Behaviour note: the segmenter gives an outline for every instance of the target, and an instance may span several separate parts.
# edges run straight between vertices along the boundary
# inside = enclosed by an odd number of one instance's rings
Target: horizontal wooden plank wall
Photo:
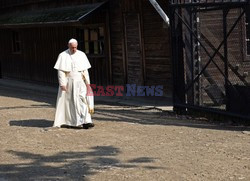
[[[110,26],[110,45],[112,77],[111,83],[117,85],[122,85],[126,84],[126,62],[125,41],[123,15],[125,13],[138,13],[140,18],[141,28],[140,37],[142,41],[142,50],[144,78],[145,85],[164,85],[165,93],[171,92],[172,86],[170,50],[169,33],[169,29],[165,27],[164,23],[160,16],[153,7],[147,0],[133,1],[135,0],[110,0],[109,7],[109,16]],[[41,27],[37,28],[33,27],[20,29],[15,29],[20,32],[20,36],[23,45],[21,54],[13,54],[12,51],[11,43],[8,43],[9,46],[4,47],[5,54],[1,53],[0,55],[1,61],[4,61],[3,70],[4,68],[3,74],[8,77],[52,83],[57,82],[56,73],[53,69],[54,64],[59,53],[67,48],[66,43],[68,39],[75,36],[77,27],[73,26],[61,26],[57,27]],[[97,59],[93,57],[93,59],[89,58],[95,68],[96,66],[100,67],[92,71],[91,74],[96,75],[96,72],[104,72],[100,68],[105,67],[104,75],[109,73],[108,64],[98,63]],[[11,29],[1,29],[1,40],[8,42],[11,38]],[[55,1],[47,1],[43,3],[42,7],[52,7],[56,5]],[[101,2],[99,1],[76,0],[71,3],[89,2]],[[102,23],[99,21],[86,21],[84,26],[88,26],[92,23]],[[62,0],[58,5],[59,6],[70,2]],[[163,0],[159,0],[160,3],[167,3]],[[109,53],[105,58],[109,60]],[[97,81],[98,78],[95,77],[93,81]],[[36,5],[32,4],[29,8]],[[93,17],[93,20],[98,18]],[[96,76],[100,76],[100,73]]]
[[[21,44],[22,45],[20,53],[12,53],[11,43],[6,42],[11,40],[12,35],[12,30],[1,30],[1,40],[3,40],[7,46],[6,45],[4,52],[6,53],[1,52],[1,57],[3,72],[3,77],[15,78],[24,80],[28,80],[40,82],[53,83],[57,82],[56,72],[53,68],[56,60],[59,53],[67,49],[67,42],[70,38],[75,36],[75,32],[74,28],[68,27],[46,27],[42,28],[14,29],[13,31],[18,31],[20,36]]]
[[[57,72],[53,68],[59,53],[67,49],[67,43],[70,38],[77,38],[77,29],[81,28],[102,26],[107,29],[108,27],[105,22],[106,20],[106,11],[100,11],[82,23],[85,24],[75,24],[51,26],[45,26],[39,27],[33,26],[6,28],[0,29],[1,33],[0,35],[1,41],[0,45],[2,48],[0,51],[0,59],[2,63],[2,75],[6,78],[12,78],[51,84],[57,84]],[[100,85],[107,85],[109,82],[109,67],[108,60],[109,56],[108,43],[108,37],[104,37],[107,39],[105,47],[107,53],[102,57],[88,57],[92,66],[90,73],[92,83]],[[56,3],[51,1],[46,4],[32,4],[33,1],[22,1],[22,3],[29,5],[22,7],[17,6],[16,8],[22,10],[29,10],[35,6],[40,8],[45,7],[53,7]],[[12,53],[12,32],[18,32],[21,43],[21,53]],[[57,2],[58,6],[62,6],[82,3],[102,2],[99,0],[86,1],[82,0],[75,0],[70,3],[67,1],[63,1]],[[12,1],[9,1],[10,4],[6,3],[6,6],[16,2]]]
[[[127,83],[130,84],[135,84],[139,86],[145,84],[144,81],[144,74],[143,76],[144,69],[143,54],[142,49],[141,34],[140,21],[140,17],[138,13],[127,13],[123,15],[125,30],[125,41],[126,61],[126,65]]]
[[[167,28],[164,22],[160,16],[154,8],[149,2],[148,0],[142,0],[142,15],[143,29],[142,27],[143,33],[144,50],[145,58],[145,67],[146,75],[145,79],[146,85],[164,85],[164,94],[170,95],[172,91],[172,72],[171,53],[169,28]],[[167,1],[162,0],[158,0],[159,4],[166,8]]]
[[[143,58],[142,62],[144,63],[143,67],[145,76],[144,81],[145,85],[164,85],[164,94],[171,94],[172,88],[171,57],[170,59],[171,54],[169,38],[169,29],[165,27],[164,23],[160,16],[157,12],[149,2],[148,0],[142,0],[138,1],[128,0],[117,1],[112,0],[111,5],[112,11],[110,11],[111,32],[110,35],[111,36],[112,64],[113,78],[114,84],[122,84],[126,83],[126,64],[129,62],[126,62],[125,42],[124,25],[122,20],[123,16],[122,12],[123,13],[139,13],[141,21],[141,30],[140,34],[142,41],[141,49],[142,49]],[[167,7],[164,0],[161,0],[160,4],[164,4],[166,8]]]
[[[109,6],[110,12],[110,32],[111,52],[112,71],[112,75],[113,79],[112,84],[118,85],[122,85],[126,84],[124,54],[124,44],[123,25],[121,7],[121,1],[116,0],[112,0],[110,3],[110,8]]]
[[[76,27],[68,27],[61,26],[57,27],[46,27],[34,28],[14,29],[13,31],[18,31],[20,34],[21,45],[22,45],[20,53],[12,53],[12,47],[10,41],[12,36],[12,30],[6,30],[1,29],[1,35],[0,35],[2,42],[7,42],[0,45],[9,45],[4,47],[1,52],[0,57],[2,64],[2,70],[3,77],[19,79],[39,82],[50,83],[57,83],[57,77],[56,70],[53,68],[56,61],[59,53],[67,49],[67,43],[70,38],[76,38]],[[108,63],[105,57],[99,57],[99,58],[88,56],[90,62],[92,66],[90,72],[92,83],[106,85],[108,84],[108,77],[107,69]]]

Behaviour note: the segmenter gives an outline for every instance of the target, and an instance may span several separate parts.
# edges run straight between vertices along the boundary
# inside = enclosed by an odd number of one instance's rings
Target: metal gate
[[[170,9],[172,56],[173,61],[174,93],[173,97],[174,109],[186,111],[192,110],[207,111],[211,113],[216,113],[250,119],[250,45],[249,41],[250,35],[250,29],[248,25],[250,16],[250,5],[249,0],[170,0],[169,5]]]

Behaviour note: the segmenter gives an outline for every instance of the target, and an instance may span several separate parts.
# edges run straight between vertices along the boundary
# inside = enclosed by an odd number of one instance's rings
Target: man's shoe
[[[91,128],[95,126],[93,123],[87,123],[88,127]]]
[[[83,129],[88,129],[94,127],[94,124],[92,123],[86,123],[88,124],[84,124],[82,125]]]
[[[71,126],[67,125],[62,125],[59,127],[64,128],[71,128]]]

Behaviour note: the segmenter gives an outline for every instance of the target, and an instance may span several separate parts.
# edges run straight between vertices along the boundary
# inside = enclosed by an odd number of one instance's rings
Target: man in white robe
[[[90,81],[88,70],[91,66],[85,53],[77,49],[78,44],[76,39],[71,39],[68,43],[68,49],[59,54],[57,61],[54,68],[58,70],[58,76],[59,86],[56,107],[55,119],[53,127],[61,127],[65,126],[74,127],[82,127],[86,129],[95,126],[92,122],[91,116],[94,112],[94,101],[93,95],[89,96],[87,93],[87,87],[89,87]]]

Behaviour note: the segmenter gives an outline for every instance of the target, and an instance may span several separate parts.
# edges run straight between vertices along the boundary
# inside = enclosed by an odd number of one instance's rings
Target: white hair
[[[74,43],[78,43],[77,40],[72,38],[72,39],[69,40],[68,44]]]

